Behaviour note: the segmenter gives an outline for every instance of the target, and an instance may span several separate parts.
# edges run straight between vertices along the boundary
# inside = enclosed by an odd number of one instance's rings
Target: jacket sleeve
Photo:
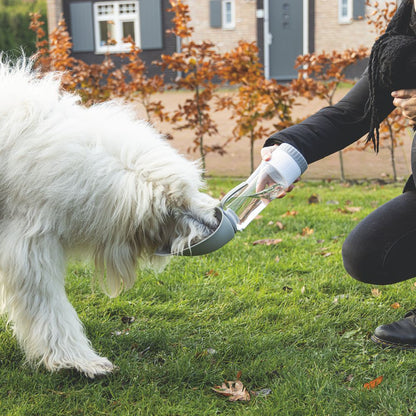
[[[369,92],[367,70],[362,77],[346,95],[336,104],[322,109],[302,122],[274,134],[266,140],[265,146],[287,142],[292,145],[302,153],[309,164],[346,147],[368,133],[369,127],[369,121],[364,112]],[[386,92],[379,104],[381,120],[394,110],[393,99],[390,94]]]

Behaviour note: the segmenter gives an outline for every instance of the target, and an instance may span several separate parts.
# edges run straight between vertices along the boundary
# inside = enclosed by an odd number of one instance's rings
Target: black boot
[[[416,308],[407,313],[404,318],[390,324],[382,325],[376,328],[371,338],[374,342],[383,346],[384,347],[389,347],[403,349],[416,349]]]

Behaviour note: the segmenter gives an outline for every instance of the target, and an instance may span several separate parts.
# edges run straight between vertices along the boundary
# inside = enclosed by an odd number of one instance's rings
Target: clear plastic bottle
[[[307,163],[302,154],[294,147],[286,143],[279,146],[272,154],[270,161],[267,162],[263,161],[248,179],[231,190],[223,199],[221,203],[223,209],[228,218],[235,223],[236,230],[240,231],[246,228],[255,217],[274,199],[275,199],[297,179],[307,168]]]

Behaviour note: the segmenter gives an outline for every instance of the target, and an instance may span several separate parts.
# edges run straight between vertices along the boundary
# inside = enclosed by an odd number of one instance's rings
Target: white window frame
[[[338,0],[338,20],[340,24],[347,24],[352,22],[353,14],[353,4],[352,0]],[[346,5],[346,13],[342,13],[344,12],[344,8]]]
[[[222,0],[222,29],[229,30],[231,30],[235,29],[236,24],[235,13],[235,0]],[[226,11],[227,4],[230,4],[231,8],[231,20],[227,22],[226,19],[227,14]]]
[[[122,23],[126,21],[133,21],[135,34],[135,43],[139,48],[140,46],[139,16],[140,18],[139,2],[136,0],[128,0],[124,1],[106,1],[94,3],[94,21],[95,43],[95,53],[113,53],[128,52],[131,47],[131,43],[124,43],[122,40]],[[116,44],[112,45],[101,45],[100,40],[100,27],[99,23],[102,21],[113,21],[115,26],[115,38]],[[120,5],[129,4],[133,3],[135,4],[135,14],[131,13],[124,15],[120,14]],[[102,16],[98,14],[99,7],[105,5],[113,5],[113,13]]]

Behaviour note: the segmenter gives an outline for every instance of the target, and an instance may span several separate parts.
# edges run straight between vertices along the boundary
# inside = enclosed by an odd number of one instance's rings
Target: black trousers
[[[347,272],[356,279],[363,282],[382,285],[394,283],[416,277],[416,190],[412,176],[406,185],[404,193],[378,208],[357,225],[345,240],[342,251],[344,265]]]

